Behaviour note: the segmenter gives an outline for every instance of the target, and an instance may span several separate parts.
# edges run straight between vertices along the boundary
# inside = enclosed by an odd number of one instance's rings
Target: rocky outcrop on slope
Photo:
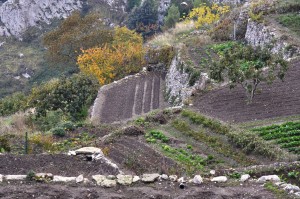
[[[181,105],[192,95],[195,90],[200,90],[205,88],[205,84],[208,77],[207,74],[203,73],[200,76],[193,85],[190,85],[190,82],[191,74],[185,69],[189,66],[186,66],[185,62],[180,58],[180,54],[176,55],[178,56],[175,56],[171,63],[169,70],[166,77],[166,91],[165,97],[168,99],[166,99],[170,104],[174,106]]]
[[[249,20],[245,37],[246,41],[251,45],[257,47],[259,46],[263,48],[266,47],[270,48],[271,52],[275,54],[282,54],[285,59],[287,59],[300,55],[300,50],[299,46],[297,46],[290,42],[289,38],[285,35],[280,33],[277,29],[270,26],[267,26],[262,23],[258,23],[250,19]]]
[[[3,36],[14,36],[20,39],[23,32],[24,33],[29,27],[36,26],[40,23],[44,22],[50,25],[51,19],[58,18],[65,18],[69,16],[72,11],[81,9],[83,4],[82,1],[78,0],[24,0],[14,1],[16,0],[9,0],[1,5],[0,10],[0,20],[1,18],[0,35]]]

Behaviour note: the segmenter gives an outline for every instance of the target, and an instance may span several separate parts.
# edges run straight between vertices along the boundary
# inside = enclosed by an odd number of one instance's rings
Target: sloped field
[[[271,85],[264,83],[259,86],[260,93],[257,93],[252,104],[247,104],[245,92],[242,87],[239,86],[230,90],[228,86],[224,87],[202,94],[200,94],[194,98],[194,108],[198,111],[213,117],[219,118],[224,121],[233,122],[243,122],[278,117],[296,115],[300,114],[300,64],[299,60],[293,63],[286,75],[284,82],[277,80]]]
[[[92,120],[97,123],[101,122],[104,123],[109,123],[117,121],[127,120],[135,116],[150,112],[151,110],[160,108],[164,106],[162,98],[162,92],[163,78],[161,74],[155,73],[146,73],[144,74],[140,74],[123,79],[116,83],[113,83],[103,87],[100,90],[97,98],[94,105],[92,115]]]

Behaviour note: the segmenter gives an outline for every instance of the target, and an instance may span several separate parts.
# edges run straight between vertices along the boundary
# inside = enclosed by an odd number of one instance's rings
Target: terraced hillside
[[[102,87],[99,91],[98,96],[94,104],[91,117],[93,122],[96,123],[102,122],[103,123],[109,123],[119,121],[127,120],[135,116],[143,114],[155,109],[161,108],[166,106],[164,102],[162,94],[162,90],[164,83],[164,75],[157,73],[149,72],[128,77],[119,81]]]
[[[247,105],[245,92],[241,86],[230,90],[228,86],[224,87],[202,94],[197,95],[194,99],[194,108],[200,112],[220,119],[224,121],[235,122],[242,122],[258,120],[277,117],[290,116],[300,114],[300,81],[299,77],[300,71],[300,61],[298,60],[292,63],[283,82],[276,80],[272,85],[264,84],[259,85],[259,91],[254,98],[253,103]]]

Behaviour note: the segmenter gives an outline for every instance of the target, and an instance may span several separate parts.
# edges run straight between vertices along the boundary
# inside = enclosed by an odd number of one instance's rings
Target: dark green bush
[[[65,131],[66,130],[61,127],[56,127],[58,128],[55,128],[51,130],[53,135],[59,136],[60,137],[64,137],[66,133]]]
[[[0,136],[0,153],[3,152],[9,152],[11,149],[8,138],[5,136]]]
[[[22,110],[25,110],[27,103],[27,97],[22,93],[18,92],[10,96],[8,96],[0,100],[0,116],[4,116],[9,115]]]

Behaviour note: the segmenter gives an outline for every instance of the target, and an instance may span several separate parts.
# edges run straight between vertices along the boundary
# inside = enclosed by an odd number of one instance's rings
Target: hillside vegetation
[[[124,8],[127,12],[116,16],[97,1],[93,1],[82,12],[75,12],[67,18],[48,28],[46,33],[35,31],[26,33],[29,39],[21,42],[7,37],[0,53],[0,160],[0,174],[21,171],[29,174],[43,172],[45,168],[57,175],[78,175],[83,174],[89,178],[97,173],[105,175],[117,175],[119,171],[135,175],[155,173],[181,176],[191,180],[195,175],[202,175],[206,183],[216,176],[222,175],[229,179],[227,184],[209,183],[209,189],[236,190],[227,198],[294,198],[292,194],[269,181],[262,186],[254,185],[254,179],[264,175],[278,175],[281,182],[289,183],[300,186],[299,162],[300,158],[300,124],[299,55],[300,51],[299,18],[300,2],[296,0],[282,1],[267,1],[255,0],[246,5],[218,5],[208,1],[187,1],[184,5],[179,1],[173,0],[163,18],[159,17],[159,4],[153,0],[130,0]],[[64,155],[82,147],[97,147],[119,170],[111,170],[101,161],[88,161],[96,155],[81,158]],[[173,182],[168,184],[162,180],[162,184],[132,185],[132,190],[138,187],[142,190],[150,189],[170,191],[170,195],[177,194]],[[173,84],[174,89],[182,88],[177,96],[172,96],[172,88],[167,88],[165,81],[170,76],[184,86]],[[256,34],[261,38],[247,38],[246,32],[258,27],[262,31]],[[238,181],[243,174],[249,174],[253,181],[242,182]],[[101,118],[94,123],[91,118],[96,107]],[[274,36],[266,42],[263,34],[273,29]],[[168,109],[162,101],[163,97],[169,102]],[[128,190],[117,185],[119,189],[130,195]],[[184,96],[187,89],[192,89],[190,95]],[[192,194],[183,196],[189,198],[198,197]],[[222,192],[216,195],[227,197]],[[56,164],[44,164],[50,161]],[[75,169],[69,169],[73,163]],[[257,26],[249,28],[252,23]],[[256,40],[261,45],[255,45]],[[160,198],[159,192],[155,197]]]

